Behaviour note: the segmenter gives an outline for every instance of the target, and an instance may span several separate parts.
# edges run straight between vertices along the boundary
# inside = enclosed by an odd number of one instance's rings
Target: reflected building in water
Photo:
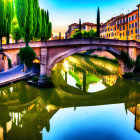
[[[134,107],[129,108],[129,111],[135,115],[135,125],[134,129],[140,133],[140,104],[138,104]]]

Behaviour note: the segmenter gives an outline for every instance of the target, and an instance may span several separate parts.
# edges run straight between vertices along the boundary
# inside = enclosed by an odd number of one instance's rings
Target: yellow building
[[[125,15],[123,14],[120,15],[112,18],[102,25],[101,24],[100,33],[101,38],[111,39],[122,40],[134,40],[139,41],[140,25],[140,13],[139,15],[140,11],[140,5],[137,5],[138,8],[135,10]]]
[[[11,34],[9,38],[9,43],[15,43],[15,41],[12,37]],[[2,37],[2,44],[6,44],[6,37]]]

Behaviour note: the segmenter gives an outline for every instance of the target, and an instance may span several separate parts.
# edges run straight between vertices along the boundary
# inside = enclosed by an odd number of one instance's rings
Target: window
[[[121,31],[121,25],[119,30]]]
[[[123,30],[125,30],[125,25],[123,25]]]
[[[134,28],[134,23],[132,23],[132,28]]]
[[[138,33],[138,29],[135,29],[135,33],[137,34]]]
[[[114,35],[113,31],[111,34],[112,38]]]
[[[117,21],[117,24],[119,24],[119,21]]]
[[[135,19],[137,19],[137,14],[135,14]]]
[[[109,32],[109,27],[108,30]]]
[[[131,24],[129,24],[129,29],[131,29]]]
[[[129,37],[129,31],[126,31],[126,33]]]
[[[116,32],[115,35],[116,37]]]
[[[125,17],[123,20],[123,23],[125,23]]]
[[[132,16],[132,22],[134,20],[134,16]]]
[[[133,34],[133,30],[131,30],[131,34]]]
[[[120,32],[120,36],[121,38],[121,34]]]
[[[110,38],[110,33],[109,36]]]
[[[129,17],[129,23],[131,21],[131,17]]]
[[[123,31],[123,35],[124,37],[124,33]]]
[[[82,29],[85,29],[85,26],[82,26]]]
[[[120,25],[122,22],[122,20],[120,20]]]
[[[116,30],[116,27],[114,27],[114,30]]]
[[[135,23],[135,27],[137,27],[138,23],[136,21]]]

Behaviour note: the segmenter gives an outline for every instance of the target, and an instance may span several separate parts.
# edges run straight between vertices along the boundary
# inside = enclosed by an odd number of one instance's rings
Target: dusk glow
[[[81,0],[40,0],[40,7],[46,9],[48,9],[50,13],[50,18],[52,22],[53,26],[53,33],[58,35],[59,32],[62,32],[63,36],[64,34],[68,28],[68,24],[69,25],[76,22],[78,23],[79,18],[81,18],[82,22],[91,22],[96,23],[96,16],[98,5],[100,8],[101,18],[101,22],[105,22],[112,17],[124,13],[125,15],[128,11],[130,12],[138,7],[135,6],[138,5],[140,2],[139,0],[96,0],[85,0],[87,1]]]

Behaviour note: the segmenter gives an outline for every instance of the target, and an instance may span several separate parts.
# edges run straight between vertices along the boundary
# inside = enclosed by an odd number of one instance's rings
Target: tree
[[[5,1],[6,9],[6,21],[7,29],[6,34],[7,40],[7,44],[9,44],[9,39],[11,28],[11,24],[13,17],[13,1],[11,0],[7,0]]]
[[[35,34],[35,37],[38,38],[40,37],[42,26],[42,19],[40,7],[38,7],[37,12],[37,26]]]
[[[45,41],[46,39],[46,19],[45,21],[46,17],[45,19],[45,13],[44,9],[41,9],[42,22],[42,26],[41,37],[41,41]]]
[[[18,22],[16,18],[16,16],[12,22],[11,30],[11,34],[13,38],[16,42],[17,44],[17,41],[21,39],[22,37],[22,35],[19,27]]]
[[[21,31],[24,41],[25,39],[26,45],[27,47],[29,42],[33,37],[33,32],[32,34],[33,30],[33,0],[14,0],[16,1],[15,4],[16,14],[19,25],[19,27]]]
[[[101,37],[100,36],[100,11],[98,6],[97,19],[97,38]]]
[[[79,30],[81,33],[81,27],[82,29],[81,24],[81,19],[79,19]]]
[[[5,34],[6,28],[6,8],[4,2],[4,0],[0,0],[0,20],[1,18],[0,25],[0,51],[2,51],[2,38]]]
[[[52,24],[53,23],[49,22],[48,27],[48,32],[47,39],[51,38],[52,32]]]
[[[37,26],[38,19],[37,21],[38,18],[37,16],[38,14],[38,7],[39,3],[38,5],[38,0],[33,0],[33,33],[32,31],[34,37],[36,32]]]
[[[33,61],[35,58],[36,54],[33,49],[29,46],[27,46],[25,47],[20,49],[20,52],[18,54],[22,63],[23,63],[29,68],[33,67],[32,66]]]

